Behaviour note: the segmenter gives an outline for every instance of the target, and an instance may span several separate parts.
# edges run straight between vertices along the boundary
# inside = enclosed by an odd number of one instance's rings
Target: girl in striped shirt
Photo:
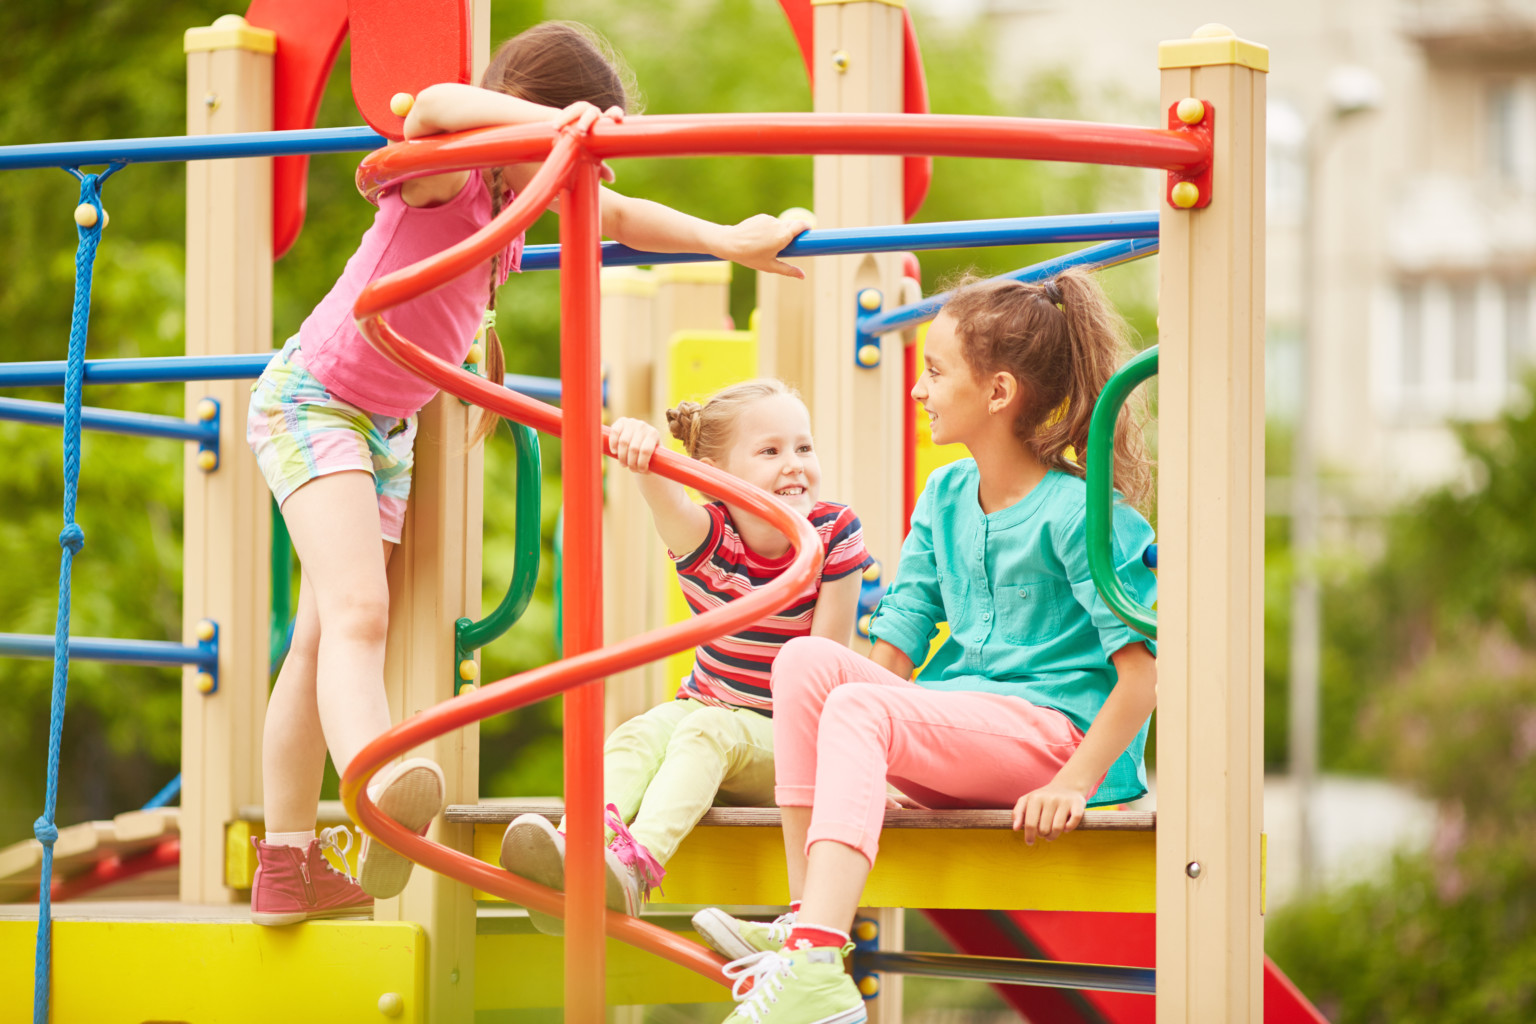
[[[633,915],[664,875],[663,866],[711,804],[753,806],[773,804],[772,698],[768,674],[779,649],[793,637],[817,636],[845,645],[852,639],[863,569],[872,562],[863,545],[860,521],[848,506],[818,500],[821,476],[805,404],[779,380],[761,379],[726,388],[701,405],[685,402],[667,412],[670,429],[689,455],[771,493],[810,520],[825,548],[821,576],[775,613],[738,632],[701,645],[675,699],[618,726],[605,743],[604,773],[610,841],[606,851],[608,907]],[[685,597],[696,615],[747,594],[777,578],[794,558],[787,538],[761,519],[724,502],[696,504],[681,485],[647,471],[662,437],[650,424],[626,417],[612,424],[615,458],[636,474],[637,483],[677,569]],[[564,835],[540,814],[513,820],[502,841],[501,864],[510,872],[555,889],[563,889]],[[553,933],[560,922],[534,913],[534,925]]]

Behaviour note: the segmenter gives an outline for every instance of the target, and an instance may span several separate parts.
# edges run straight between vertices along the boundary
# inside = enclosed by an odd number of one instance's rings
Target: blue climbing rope
[[[55,818],[68,667],[68,644],[71,602],[71,578],[73,557],[84,547],[84,532],[74,520],[80,467],[81,426],[85,353],[93,265],[105,217],[100,202],[100,186],[120,165],[114,165],[99,175],[70,170],[80,181],[80,204],[92,206],[97,214],[91,227],[77,226],[76,280],[65,384],[63,529],[60,534],[61,558],[44,814],[34,822],[34,834],[44,849],[40,880],[33,1024],[46,1024],[49,1017],[49,988],[51,969],[51,900],[53,848],[58,836]]]
[[[151,810],[166,806],[179,796],[182,786],[182,776],[178,774],[150,799],[140,810]]]

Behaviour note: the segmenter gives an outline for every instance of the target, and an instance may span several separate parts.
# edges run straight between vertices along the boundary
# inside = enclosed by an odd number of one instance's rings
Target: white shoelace
[[[738,1013],[750,1015],[754,1024],[760,1024],[768,1010],[769,1004],[776,1003],[778,994],[783,990],[785,978],[795,977],[792,961],[775,951],[761,951],[733,961],[724,966],[723,972],[727,979],[733,979],[732,996],[739,1004]],[[750,994],[743,991],[750,985]]]
[[[342,870],[349,882],[355,882],[346,856],[353,844],[353,833],[345,826],[323,828],[318,834],[321,851],[333,850],[342,866]]]
[[[779,916],[767,925],[767,933],[771,941],[783,943],[787,940],[797,921],[797,915],[795,911],[791,910]]]

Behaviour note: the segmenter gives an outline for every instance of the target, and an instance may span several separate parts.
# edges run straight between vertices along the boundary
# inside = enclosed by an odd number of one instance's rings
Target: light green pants
[[[690,700],[671,700],[618,726],[609,736],[604,747],[605,802],[614,804],[637,840],[664,866],[682,841],[711,805],[774,806],[774,771],[771,718],[750,711],[717,707]]]

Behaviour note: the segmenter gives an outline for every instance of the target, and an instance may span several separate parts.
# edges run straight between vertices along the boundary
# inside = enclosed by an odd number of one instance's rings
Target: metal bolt
[[[841,73],[846,72],[849,66],[850,58],[846,50],[839,50],[834,52],[832,60],[834,68]]]
[[[1192,879],[1196,879],[1200,877],[1202,873],[1202,865],[1197,861],[1190,861],[1186,867],[1186,874]]]
[[[216,111],[220,104],[220,98],[217,93],[211,91],[205,94],[204,103],[210,112]]]

